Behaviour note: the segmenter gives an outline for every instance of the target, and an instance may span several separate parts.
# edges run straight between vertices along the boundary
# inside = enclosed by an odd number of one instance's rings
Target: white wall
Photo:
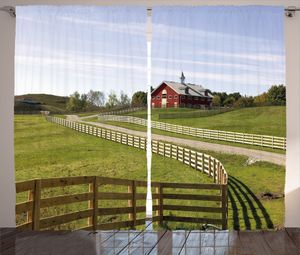
[[[300,4],[298,0],[1,0],[1,5],[8,5],[12,6],[21,5],[25,5],[29,4],[34,5],[45,4],[68,5],[74,5],[78,4],[87,5],[121,5],[130,4],[147,6],[162,5],[275,5],[292,6],[296,6]]]
[[[14,226],[15,217],[14,212],[15,196],[14,183],[13,142],[13,86],[14,82],[13,69],[13,61],[15,21],[7,13],[0,12],[0,131],[0,222],[0,226]],[[299,101],[300,91],[300,12],[299,11],[294,18],[286,19],[286,37],[287,77],[286,81],[287,85],[287,159],[285,196],[286,204],[285,225],[291,227],[300,227],[300,218],[299,216],[300,206],[300,105]],[[135,4],[149,6],[166,4],[179,5],[244,5],[267,5],[300,6],[300,0],[100,0],[1,0],[0,5],[47,4],[81,4],[92,5]]]
[[[297,12],[294,18],[286,18],[285,28],[286,38],[286,74],[287,96],[287,149],[286,172],[285,197],[285,227],[300,227],[300,219],[299,215],[300,209],[300,120],[300,102],[299,98],[300,94],[300,12]]]
[[[15,180],[14,175],[14,143],[13,136],[14,131],[13,122],[14,92],[14,62],[15,18],[12,18],[8,13],[0,11],[0,227],[10,227],[15,226],[15,188],[14,184]]]

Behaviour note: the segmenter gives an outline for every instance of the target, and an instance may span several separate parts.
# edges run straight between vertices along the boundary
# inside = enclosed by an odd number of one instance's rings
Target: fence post
[[[202,172],[204,172],[205,168],[205,160],[204,153],[202,153],[202,170],[201,168]]]
[[[93,230],[95,231],[97,230],[98,222],[98,184],[99,186],[98,178],[99,177],[95,176],[93,182]]]
[[[93,216],[88,218],[88,226],[92,226],[94,231],[98,230],[97,229],[98,221],[98,180],[97,176],[94,176],[93,179],[92,183],[89,184],[89,192],[93,193],[93,198],[89,202],[88,208],[91,209],[93,209]]]
[[[40,214],[40,207],[41,189],[41,181],[40,179],[36,179],[34,184],[33,199],[32,222],[32,229],[35,230],[39,230]]]
[[[213,162],[213,178],[215,184],[216,182],[216,160],[214,157]]]
[[[227,206],[228,202],[227,191],[227,184],[222,184],[222,192],[221,190],[222,194],[222,229],[225,230],[228,228],[227,225]]]
[[[128,186],[128,193],[132,194],[131,195],[131,199],[129,200],[128,201],[128,207],[131,207],[132,209],[132,213],[129,213],[128,217],[130,218],[128,219],[132,221],[132,223],[131,227],[134,228],[136,224],[136,181],[132,181],[132,184]]]
[[[211,156],[209,156],[208,159],[208,175],[210,178],[212,174],[211,161]]]
[[[31,210],[27,212],[27,222],[31,222],[31,228],[33,231],[33,216],[32,218],[33,214],[33,203],[31,209]],[[30,190],[29,192],[28,190],[28,197],[27,201],[33,201],[34,199],[34,190]],[[35,190],[35,185],[34,188]]]
[[[223,184],[223,178],[224,180],[223,176],[224,172],[223,170],[224,170],[222,166],[220,166],[220,184]]]
[[[220,184],[220,171],[221,173],[220,167],[220,163],[218,160],[217,167],[217,174],[216,183]]]
[[[159,221],[158,219],[159,226],[162,226],[163,224],[163,187],[161,183],[158,184],[160,185],[156,188],[156,192],[158,195],[157,204],[159,208],[157,212],[157,216],[159,217]]]

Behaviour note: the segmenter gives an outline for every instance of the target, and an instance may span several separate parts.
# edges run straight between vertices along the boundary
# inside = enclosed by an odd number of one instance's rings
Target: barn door
[[[164,89],[162,92],[162,108],[166,108],[167,106],[167,91]]]
[[[166,98],[162,98],[162,108],[166,108],[167,106],[167,99]]]

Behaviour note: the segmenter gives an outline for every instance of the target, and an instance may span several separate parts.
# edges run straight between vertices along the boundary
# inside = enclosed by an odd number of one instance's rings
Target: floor
[[[248,255],[252,254],[267,255],[286,255],[300,254],[300,229],[292,229],[292,228],[276,231],[169,231],[152,231],[148,230],[140,231],[129,230],[123,231],[98,231],[95,233],[87,231],[76,231],[72,232],[64,231],[45,231],[41,232],[25,231],[18,231],[12,228],[8,229],[0,229],[0,239],[1,243],[0,250],[0,255],[13,254],[35,254],[44,255],[49,254],[62,255],[103,254],[185,254],[189,255],[198,254],[212,255],[223,254],[239,254]]]

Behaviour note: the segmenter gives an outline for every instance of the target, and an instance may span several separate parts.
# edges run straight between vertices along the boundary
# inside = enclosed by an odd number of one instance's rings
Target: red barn
[[[159,108],[180,107],[203,108],[209,108],[212,104],[212,100],[213,96],[209,92],[209,90],[205,89],[201,85],[197,85],[188,83],[184,83],[184,76],[182,73],[181,81],[183,82],[164,81],[155,89],[151,93],[152,98],[151,101],[152,108]]]

